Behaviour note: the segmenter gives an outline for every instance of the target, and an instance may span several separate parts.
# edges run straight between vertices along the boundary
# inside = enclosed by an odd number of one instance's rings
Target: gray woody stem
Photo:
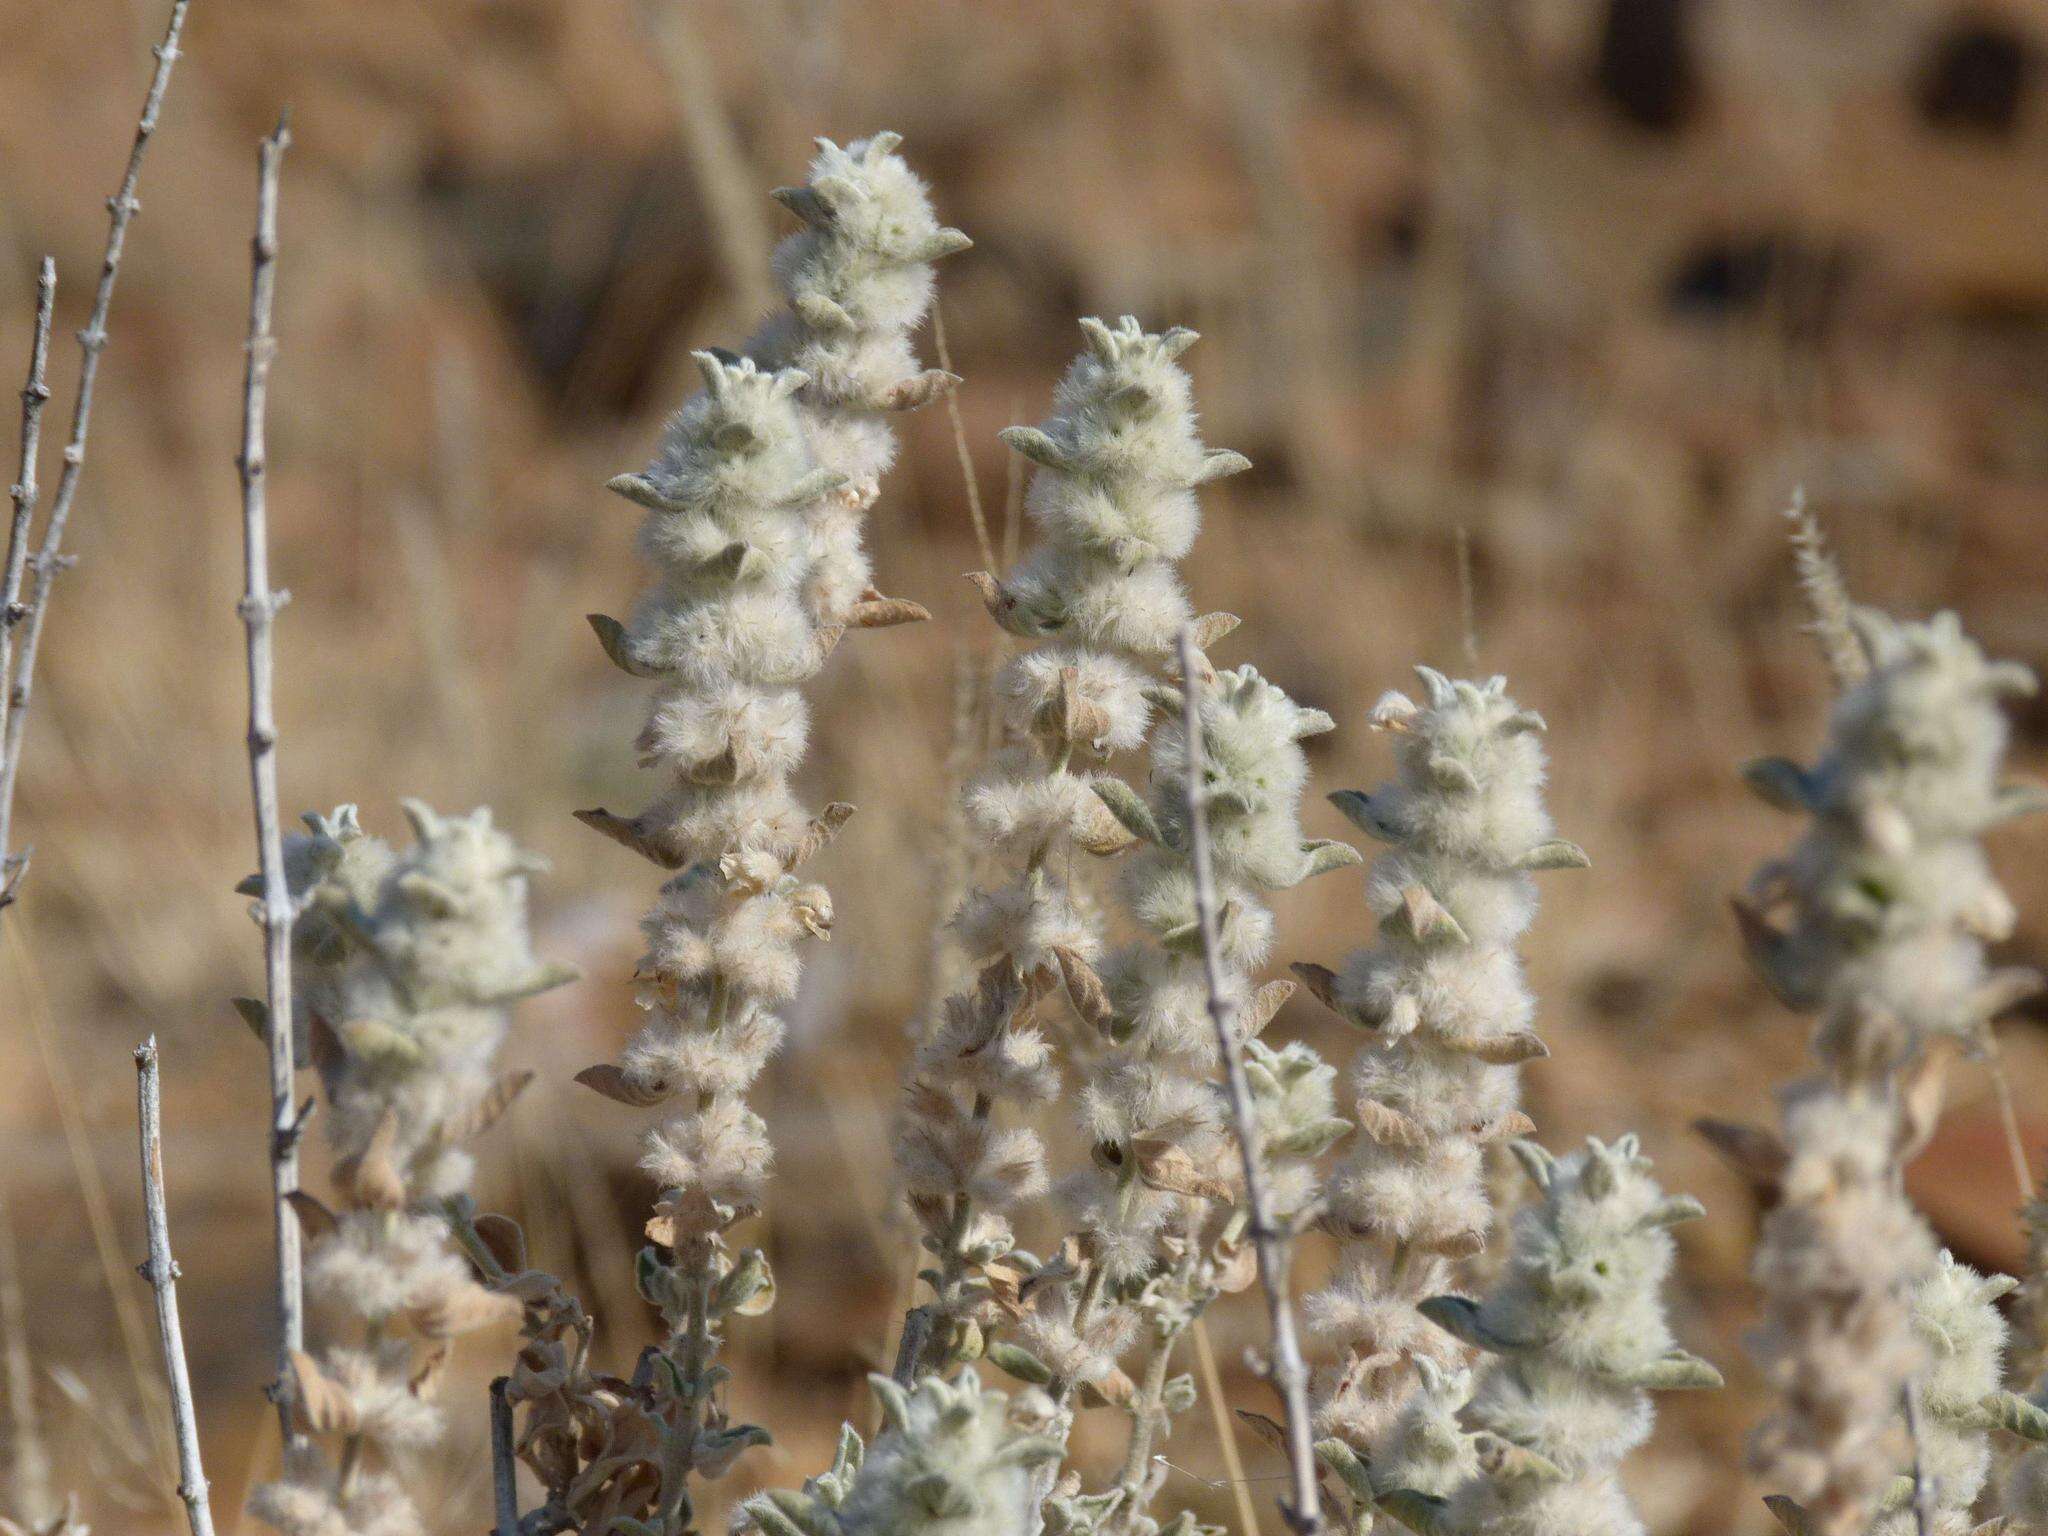
[[[176,1436],[179,1471],[179,1496],[184,1501],[193,1536],[212,1536],[213,1529],[176,1294],[179,1271],[171,1253],[164,1187],[158,1054],[154,1035],[133,1053],[137,1069],[141,1168],[150,1257],[139,1271],[153,1288]]]
[[[490,1434],[496,1521],[493,1536],[517,1536],[520,1530],[514,1454],[514,1412],[508,1396],[509,1378],[501,1376],[493,1380],[490,1387]]]
[[[304,1344],[301,1233],[291,1198],[299,1188],[298,1144],[301,1122],[294,1112],[295,1074],[291,971],[291,935],[294,913],[284,868],[276,760],[277,737],[273,706],[273,623],[290,593],[269,587],[265,431],[268,381],[276,347],[272,332],[280,164],[290,136],[283,117],[272,135],[261,142],[240,457],[245,549],[245,592],[238,609],[245,626],[249,698],[247,741],[262,892],[259,920],[265,939],[266,1025],[272,1105],[269,1152],[274,1200],[278,1333],[277,1373],[271,1391],[286,1441],[293,1439],[291,1358]]]
[[[155,51],[156,62],[121,185],[109,202],[110,224],[102,268],[88,320],[79,337],[82,358],[69,438],[51,510],[33,566],[34,580],[26,614],[6,625],[26,624],[14,670],[0,674],[0,685],[8,694],[4,733],[0,735],[0,861],[9,857],[12,810],[38,653],[55,577],[70,562],[62,553],[62,540],[83,467],[99,358],[107,342],[107,320],[129,223],[140,205],[135,195],[144,154],[154,134],[163,98],[180,51],[178,46],[190,0],[174,0],[165,38]],[[17,856],[10,874],[0,872],[0,895],[19,885],[27,861]],[[26,553],[26,530],[20,552]]]
[[[1192,628],[1183,628],[1178,639],[1183,698],[1190,861],[1193,873],[1209,1010],[1225,1075],[1231,1115],[1241,1151],[1259,1279],[1266,1299],[1272,1340],[1270,1378],[1283,1403],[1292,1497],[1281,1501],[1282,1518],[1297,1536],[1314,1536],[1323,1529],[1308,1398],[1308,1371],[1300,1348],[1289,1298],[1289,1251],[1287,1234],[1277,1225],[1265,1183],[1259,1134],[1239,1043],[1233,1029],[1219,961],[1218,910],[1203,797],[1204,745],[1198,713],[1205,668],[1199,668]]]
[[[38,499],[37,468],[42,412],[51,395],[45,378],[54,307],[56,276],[54,261],[46,255],[39,269],[37,306],[27,381],[21,393],[22,405],[19,470],[11,490],[13,506],[4,571],[0,581],[0,744],[8,738],[12,690],[6,684],[13,674],[14,629],[26,615],[21,596],[35,506]],[[7,904],[26,861],[10,858],[11,797],[0,801],[0,908]]]

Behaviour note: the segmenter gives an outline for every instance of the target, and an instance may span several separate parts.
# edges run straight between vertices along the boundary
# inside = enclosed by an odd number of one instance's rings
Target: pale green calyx
[[[1639,1536],[1640,1529],[1615,1476],[1623,1457],[1647,1437],[1651,1422],[1649,1391],[1718,1387],[1722,1378],[1711,1365],[1675,1346],[1659,1292],[1674,1260],[1670,1227],[1702,1213],[1698,1203],[1660,1190],[1633,1134],[1607,1144],[1591,1138],[1583,1149],[1560,1161],[1529,1141],[1514,1148],[1542,1198],[1516,1215],[1507,1272],[1481,1303],[1446,1295],[1421,1304],[1433,1322],[1474,1348],[1498,1358],[1484,1370],[1459,1420],[1472,1432],[1476,1471],[1442,1498],[1444,1530],[1524,1536]]]
[[[1064,1455],[1064,1438],[1052,1432],[1056,1415],[1044,1395],[1028,1389],[1012,1396],[984,1389],[970,1370],[951,1381],[929,1376],[910,1391],[880,1375],[869,1378],[883,1409],[884,1430],[866,1449],[850,1427],[843,1431],[833,1470],[807,1482],[800,1493],[775,1490],[749,1498],[735,1527],[776,1536],[1015,1536],[1036,1527],[1036,1470]]]

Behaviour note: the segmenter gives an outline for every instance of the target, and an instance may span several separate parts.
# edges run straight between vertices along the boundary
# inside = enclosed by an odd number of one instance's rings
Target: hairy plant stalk
[[[185,1505],[192,1536],[212,1536],[213,1526],[176,1293],[179,1270],[171,1251],[164,1184],[159,1065],[154,1035],[133,1053],[137,1070],[140,1155],[149,1255],[140,1272],[153,1289],[177,1446],[179,1481],[177,1493]]]
[[[291,1399],[293,1358],[304,1349],[304,1306],[300,1225],[291,1199],[299,1187],[299,1146],[302,1124],[296,1105],[291,933],[295,914],[285,866],[278,790],[273,631],[276,615],[289,600],[289,592],[269,585],[266,422],[269,378],[277,347],[272,329],[281,161],[291,138],[283,118],[259,147],[256,228],[252,243],[252,270],[241,448],[236,462],[242,485],[245,589],[237,609],[245,627],[249,700],[247,742],[261,889],[257,917],[265,942],[265,990],[262,1029],[268,1053],[272,1107],[268,1150],[273,1196],[277,1365],[270,1392],[287,1443],[294,1437]]]
[[[1180,670],[1184,681],[1184,730],[1188,745],[1187,819],[1208,1009],[1224,1071],[1232,1120],[1242,1159],[1245,1194],[1261,1286],[1266,1298],[1272,1346],[1269,1376],[1284,1406],[1292,1498],[1282,1504],[1283,1520],[1300,1536],[1313,1536],[1322,1526],[1308,1392],[1308,1372],[1298,1340],[1290,1298],[1290,1234],[1279,1225],[1266,1185],[1260,1129],[1226,989],[1220,953],[1218,902],[1211,862],[1204,792],[1206,778],[1200,723],[1201,681],[1192,631],[1184,628],[1179,639]]]
[[[1867,678],[1871,662],[1852,624],[1853,605],[1844,578],[1801,488],[1796,490],[1784,514],[1790,526],[1797,582],[1809,612],[1808,624],[1837,690],[1851,688]]]
[[[55,579],[74,559],[63,554],[63,539],[84,464],[100,356],[108,343],[107,322],[129,225],[140,206],[135,194],[145,153],[156,131],[160,109],[176,62],[190,0],[173,0],[164,39],[154,50],[156,62],[122,180],[110,203],[109,234],[87,324],[79,333],[81,364],[69,435],[52,504],[32,566],[33,580],[26,614],[17,618],[11,605],[0,626],[26,625],[10,672],[0,673],[0,686],[9,696],[4,732],[0,732],[0,898],[14,893],[26,871],[27,855],[12,853],[11,820],[39,651]]]

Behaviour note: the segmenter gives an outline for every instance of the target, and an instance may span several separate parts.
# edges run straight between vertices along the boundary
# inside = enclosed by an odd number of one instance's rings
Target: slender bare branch
[[[518,1504],[514,1450],[514,1411],[508,1395],[509,1377],[499,1376],[490,1385],[490,1427],[496,1523],[493,1536],[518,1536],[521,1526]]]
[[[7,685],[13,671],[16,626],[27,616],[21,595],[32,531],[33,514],[38,498],[37,470],[42,412],[51,395],[47,383],[47,363],[54,308],[56,277],[54,261],[46,255],[39,269],[37,306],[27,380],[23,389],[19,469],[11,491],[13,506],[4,571],[0,579],[0,744],[7,739],[13,689]],[[11,794],[0,798],[0,908],[7,904],[27,860],[10,857]]]
[[[169,1385],[178,1454],[179,1496],[184,1501],[193,1536],[212,1536],[213,1529],[176,1294],[179,1269],[171,1253],[164,1186],[158,1051],[154,1035],[133,1053],[137,1069],[141,1168],[150,1257],[139,1271],[154,1289],[161,1347]]]
[[[156,65],[144,102],[123,179],[109,203],[110,223],[101,272],[87,322],[79,334],[82,361],[69,438],[51,510],[32,566],[34,578],[18,654],[11,674],[0,675],[0,684],[10,696],[4,734],[0,736],[0,859],[8,853],[12,808],[39,651],[55,579],[73,560],[62,552],[63,537],[83,467],[99,360],[107,341],[107,321],[129,224],[141,205],[135,195],[144,155],[156,129],[161,105],[180,51],[179,42],[191,0],[174,0],[164,40],[155,50]],[[16,859],[11,873],[0,877],[18,890],[26,860]]]
[[[301,1232],[291,1197],[299,1188],[298,1142],[302,1123],[294,1108],[296,1066],[292,1008],[291,939],[294,911],[285,873],[277,775],[277,736],[273,700],[273,623],[290,593],[269,586],[266,421],[268,381],[276,349],[273,327],[280,163],[291,138],[284,117],[259,147],[256,229],[252,244],[252,273],[241,447],[237,462],[241,480],[245,552],[245,590],[237,609],[245,626],[249,699],[247,741],[261,887],[259,918],[265,941],[266,1025],[272,1104],[269,1155],[273,1184],[278,1332],[277,1372],[270,1390],[286,1440],[293,1438],[291,1358],[304,1347]]]
[[[1301,1351],[1289,1297],[1289,1235],[1277,1224],[1265,1180],[1260,1136],[1238,1038],[1232,1026],[1219,957],[1218,910],[1202,786],[1204,782],[1204,745],[1198,712],[1206,667],[1200,667],[1192,628],[1183,627],[1179,639],[1187,761],[1189,843],[1210,1018],[1215,1029],[1233,1124],[1241,1149],[1250,1222],[1260,1282],[1266,1299],[1272,1340],[1270,1378],[1283,1403],[1292,1497],[1281,1501],[1282,1519],[1297,1536],[1314,1536],[1323,1530],[1308,1395],[1308,1371]]]

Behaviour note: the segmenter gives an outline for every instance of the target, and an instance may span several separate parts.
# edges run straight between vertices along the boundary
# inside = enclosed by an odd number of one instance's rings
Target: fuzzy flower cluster
[[[1860,608],[1851,618],[1869,668],[1838,699],[1823,760],[1811,771],[1777,758],[1750,765],[1747,779],[1771,804],[1810,815],[1810,829],[1790,855],[1762,867],[1736,906],[1752,961],[1787,1005],[1821,1015],[1813,1046],[1823,1072],[1787,1093],[1781,1202],[1767,1219],[1755,1267],[1767,1301],[1759,1355],[1787,1402],[1759,1434],[1755,1458],[1822,1536],[1859,1530],[1883,1487],[1900,1395],[1927,1353],[1903,1301],[1933,1265],[1933,1239],[1897,1190],[1896,1169],[1916,1133],[1901,1117],[1897,1075],[1918,1061],[1929,1038],[1979,1039],[1994,1015],[2038,984],[2031,972],[1990,971],[1983,946],[2009,934],[2014,916],[1976,841],[1989,826],[2034,806],[2035,796],[2000,788],[1997,776],[2008,733],[1998,700],[2034,687],[2025,668],[1988,661],[1951,614],[1906,624]]]
[[[544,866],[493,825],[488,809],[446,818],[411,800],[404,805],[416,842],[402,851],[364,832],[353,806],[305,818],[309,832],[286,841],[287,881],[305,913],[294,929],[294,1009],[326,1096],[325,1124],[339,1211],[303,1194],[295,1202],[309,1242],[305,1275],[309,1295],[360,1321],[363,1340],[294,1359],[294,1410],[304,1431],[343,1439],[342,1471],[334,1471],[311,1439],[292,1446],[283,1479],[257,1489],[251,1508],[285,1536],[335,1536],[346,1531],[408,1536],[426,1526],[389,1470],[364,1468],[365,1449],[389,1462],[438,1439],[443,1418],[431,1399],[453,1336],[516,1315],[516,1308],[477,1285],[436,1208],[467,1185],[473,1164],[463,1145],[498,1119],[531,1075],[496,1068],[512,1002],[575,978],[574,967],[537,961],[527,933],[527,878]]]
[[[897,449],[887,416],[938,400],[959,381],[945,372],[919,368],[913,339],[934,301],[934,263],[972,247],[967,235],[938,223],[926,186],[898,153],[900,134],[881,132],[842,147],[821,138],[805,184],[772,193],[804,226],[780,244],[773,256],[774,278],[788,303],[743,345],[741,352],[769,371],[793,369],[805,375],[798,395],[813,452],[821,464],[847,477],[852,495],[842,504],[857,513],[871,506]],[[817,528],[819,565],[812,582],[824,618],[836,622],[866,588],[867,568],[857,520],[827,516]]]
[[[1343,791],[1330,798],[1349,818],[1388,848],[1375,859],[1366,882],[1367,903],[1378,921],[1377,944],[1352,954],[1338,973],[1308,964],[1295,967],[1312,992],[1370,1038],[1351,1070],[1360,1133],[1330,1179],[1324,1223],[1344,1245],[1333,1280],[1307,1303],[1311,1325],[1343,1351],[1318,1382],[1318,1427],[1377,1465],[1393,1443],[1415,1432],[1403,1409],[1416,1391],[1421,1413],[1456,1377],[1461,1351],[1415,1311],[1415,1302],[1446,1286],[1454,1264],[1483,1250],[1492,1222],[1484,1165],[1487,1145],[1533,1128],[1519,1108],[1519,1065],[1546,1052],[1532,1030],[1534,1004],[1515,945],[1536,914],[1535,871],[1586,865],[1578,847],[1555,836],[1543,799],[1542,719],[1510,699],[1500,676],[1475,684],[1418,668],[1427,696],[1420,704],[1395,691],[1381,698],[1368,722],[1395,738],[1396,776],[1373,792]]]
[[[970,1370],[949,1381],[932,1375],[908,1391],[889,1377],[869,1377],[882,1407],[884,1428],[870,1449],[849,1426],[843,1428],[837,1457],[830,1472],[808,1480],[801,1491],[772,1490],[749,1499],[736,1516],[734,1530],[772,1536],[1013,1536],[1038,1528],[1037,1471],[1064,1455],[1064,1440],[1053,1433],[1056,1411],[1042,1392],[1029,1388],[1013,1397],[984,1389]]]
[[[964,809],[971,833],[1001,860],[1002,878],[965,898],[951,926],[980,972],[973,986],[948,999],[912,1060],[897,1136],[897,1169],[928,1248],[938,1258],[933,1297],[911,1317],[899,1377],[906,1381],[972,1357],[1010,1282],[1010,1212],[1047,1189],[1046,1157],[1038,1135],[1004,1116],[1053,1099],[1060,1084],[1037,1005],[1058,991],[1096,1033],[1113,1028],[1113,1000],[1096,968],[1104,947],[1097,914],[1069,882],[1074,848],[1113,854],[1133,841],[1076,764],[1143,745],[1159,690],[1155,675],[1191,611],[1173,564],[1188,552],[1198,528],[1195,486],[1246,465],[1241,456],[1203,449],[1196,432],[1189,379],[1175,361],[1196,338],[1183,328],[1152,336],[1127,317],[1117,328],[1084,319],[1085,349],[1057,387],[1054,414],[1041,428],[1009,428],[1004,440],[1038,464],[1026,501],[1040,539],[1007,582],[983,571],[974,577],[999,624],[1033,643],[1003,665],[995,684],[1008,742],[967,786]],[[1065,1331],[1054,1355],[1092,1379],[1107,1368],[1106,1351]],[[1236,621],[1216,614],[1205,622],[1214,635]]]
[[[1148,1510],[1166,1472],[1151,1450],[1196,1398],[1192,1377],[1170,1375],[1173,1352],[1184,1333],[1216,1295],[1252,1284],[1257,1264],[1247,1241],[1241,1158],[1217,1082],[1221,1065],[1205,967],[1191,858],[1190,793],[1204,804],[1217,906],[1221,998],[1242,1050],[1275,1213],[1289,1224],[1301,1219],[1318,1191],[1314,1163],[1350,1126],[1334,1109],[1334,1072],[1303,1044],[1274,1049],[1255,1038],[1293,989],[1287,982],[1255,989],[1250,975],[1270,949],[1272,922],[1262,895],[1359,860],[1347,845],[1304,839],[1297,816],[1307,770],[1300,741],[1332,726],[1327,714],[1297,704],[1248,666],[1215,674],[1196,699],[1199,752],[1178,713],[1154,734],[1151,796],[1143,799],[1117,780],[1098,780],[1095,789],[1123,825],[1144,844],[1123,871],[1123,903],[1145,936],[1106,955],[1100,970],[1102,1042],[1081,1095],[1082,1126],[1095,1154],[1064,1191],[1076,1211],[1078,1265],[1043,1272],[1015,1334],[1028,1366],[1042,1361],[1059,1401],[1081,1380],[1093,1399],[1122,1406],[1133,1422],[1119,1481],[1103,1493],[1067,1498],[1068,1528],[1129,1534],[1155,1529]],[[1102,1336],[1135,1327],[1149,1349],[1136,1382],[1113,1367]],[[1084,1359],[1096,1373],[1079,1376],[1073,1363]]]
[[[1153,742],[1151,794],[1143,801],[1120,783],[1097,783],[1106,803],[1146,844],[1132,856],[1121,881],[1125,908],[1147,937],[1112,952],[1100,968],[1109,1004],[1108,1047],[1094,1067],[1082,1095],[1083,1126],[1099,1156],[1079,1191],[1083,1227],[1110,1282],[1140,1279],[1160,1262],[1163,1234],[1193,1245],[1217,1196],[1237,1177],[1237,1151],[1215,1084],[1220,1064],[1202,957],[1188,835],[1189,743],[1178,715],[1161,725]],[[1216,887],[1224,1001],[1246,1040],[1257,1034],[1293,988],[1255,989],[1251,977],[1270,951],[1274,922],[1261,896],[1360,860],[1347,844],[1303,838],[1298,807],[1308,772],[1300,741],[1334,727],[1327,713],[1301,706],[1248,666],[1221,672],[1200,693],[1202,783],[1195,788],[1204,804]],[[1329,1109],[1329,1078],[1304,1045],[1286,1064],[1275,1054],[1264,1065],[1287,1071],[1308,1093],[1291,1106],[1276,1075],[1267,1085],[1266,1104],[1288,1123],[1273,1152],[1294,1146],[1294,1170],[1280,1169],[1275,1187],[1287,1211],[1300,1210],[1313,1191],[1302,1169],[1346,1128]]]
[[[614,664],[657,685],[638,751],[663,782],[655,802],[633,818],[586,810],[580,820],[673,873],[642,925],[646,947],[634,975],[646,1021],[615,1062],[587,1068],[577,1080],[630,1108],[672,1107],[644,1139],[642,1165],[661,1189],[638,1266],[638,1290],[666,1319],[665,1369],[623,1393],[587,1369],[587,1319],[555,1280],[496,1254],[501,1283],[526,1304],[529,1360],[512,1393],[528,1410],[520,1447],[563,1519],[599,1531],[620,1520],[688,1518],[690,1477],[718,1477],[763,1431],[725,1421],[715,1360],[725,1320],[767,1310],[775,1291],[762,1254],[729,1246],[729,1230],[761,1208],[773,1158],[766,1127],[745,1096],[784,1035],[778,1011],[796,996],[803,943],[830,936],[832,897],[798,873],[853,812],[843,803],[809,814],[790,786],[807,744],[808,712],[801,692],[847,631],[927,619],[919,605],[876,593],[860,526],[895,452],[887,415],[933,400],[957,380],[917,369],[910,339],[932,303],[934,261],[968,247],[965,237],[936,223],[927,192],[886,132],[842,148],[822,139],[806,185],[774,194],[803,224],[775,253],[775,276],[788,302],[742,349],[695,354],[704,386],[671,420],[651,464],[610,487],[646,510],[636,547],[655,578],[625,623],[598,614],[590,621]],[[646,1454],[606,1452],[607,1437],[632,1439]]]
[[[1711,1365],[1674,1345],[1659,1293],[1674,1260],[1670,1226],[1703,1214],[1691,1197],[1668,1195],[1656,1184],[1632,1134],[1609,1145],[1596,1140],[1561,1161],[1529,1141],[1511,1143],[1542,1198],[1516,1215],[1506,1273],[1484,1301],[1441,1295],[1421,1304],[1431,1320],[1458,1340],[1493,1357],[1460,1410],[1450,1401],[1465,1385],[1461,1374],[1433,1370],[1373,1479],[1387,1508],[1413,1527],[1501,1536],[1643,1536],[1616,1477],[1620,1462],[1650,1434],[1650,1390],[1717,1388],[1721,1378]],[[1453,1452],[1443,1422],[1453,1414],[1471,1433],[1469,1451]],[[1402,1486],[1410,1468],[1443,1489],[1448,1473],[1464,1474],[1446,1493]]]
[[[1995,882],[1978,840],[1988,828],[2042,804],[2038,790],[2001,787],[1998,776],[2010,731],[1998,701],[2034,692],[2034,676],[2015,662],[1990,662],[1949,612],[1922,623],[1901,623],[1864,608],[1853,615],[1872,670],[1836,704],[1826,753],[1813,770],[1774,757],[1750,764],[1744,773],[1754,789],[1775,807],[1809,814],[1811,827],[1789,856],[1760,868],[1739,906],[1749,951],[1763,977],[1788,1006],[1823,1016],[1817,1050],[1825,1059],[1862,1070],[1902,1059],[1930,1034],[1974,1039],[1993,1017],[2038,984],[2032,973],[1989,971],[1983,946],[2010,936],[2016,914]]]

